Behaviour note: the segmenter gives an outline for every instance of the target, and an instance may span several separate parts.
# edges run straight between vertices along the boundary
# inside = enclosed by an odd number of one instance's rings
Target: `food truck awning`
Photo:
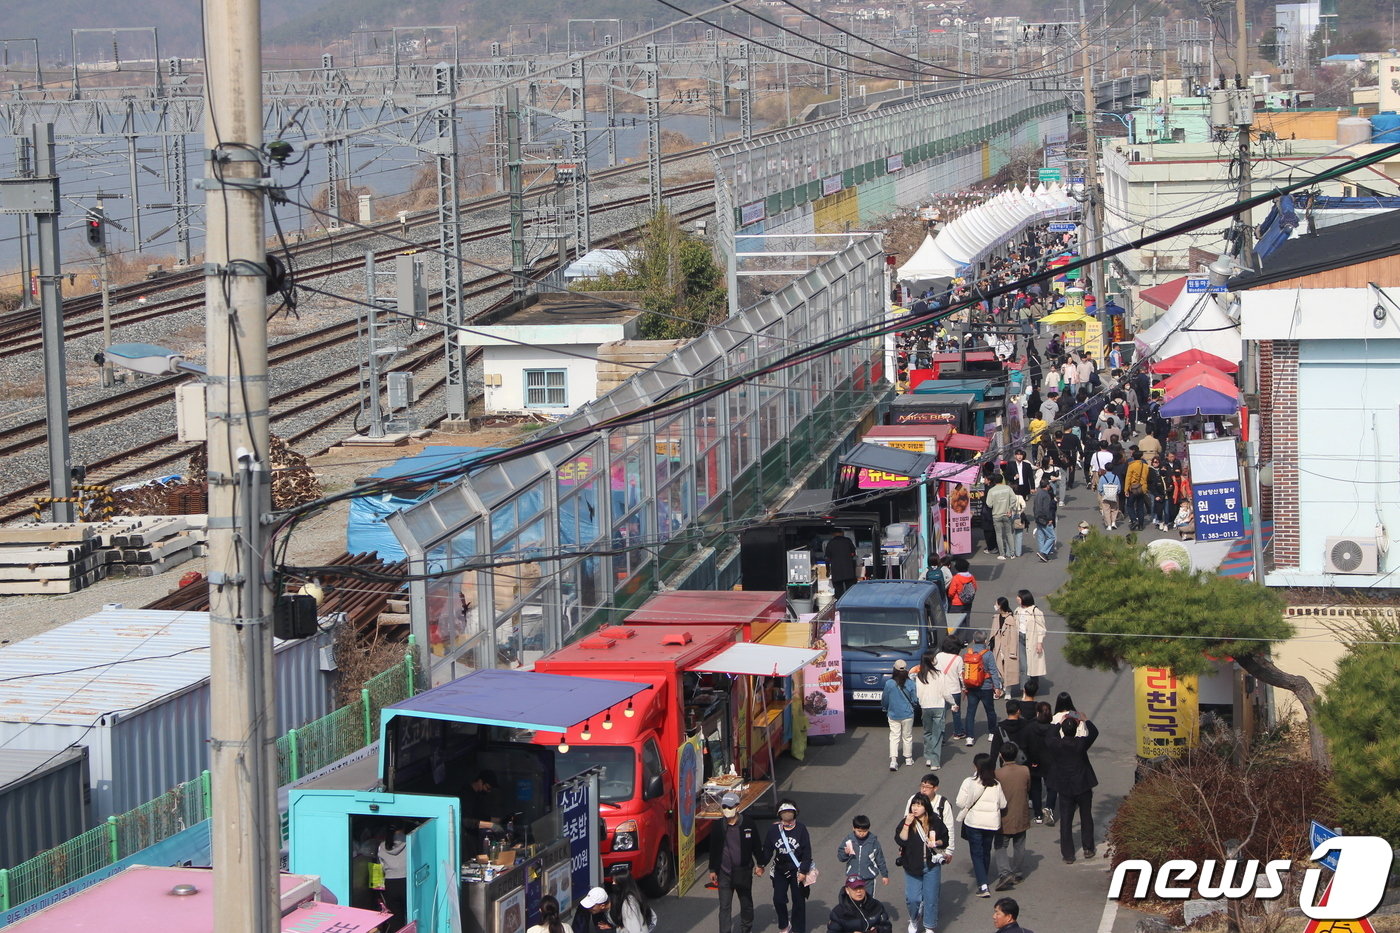
[[[822,654],[822,650],[753,643],[738,643],[713,656],[688,668],[693,672],[712,672],[739,675],[772,676],[786,677],[815,661]]]
[[[863,442],[841,457],[840,462],[845,465],[909,477],[922,476],[937,459],[935,455],[918,453],[871,443]]]
[[[555,732],[565,731],[648,689],[648,685],[617,681],[542,673],[511,669],[481,669],[384,709],[381,714],[385,721],[399,714]]]

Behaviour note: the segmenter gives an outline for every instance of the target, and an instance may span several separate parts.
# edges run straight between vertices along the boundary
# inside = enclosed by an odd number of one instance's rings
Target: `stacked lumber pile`
[[[26,523],[14,527],[0,528],[0,595],[34,595],[67,594],[83,589],[108,575],[106,560],[92,524]]]
[[[205,554],[207,516],[181,515],[177,516],[150,516],[118,517],[95,526],[100,548],[111,575],[140,576],[155,576]]]

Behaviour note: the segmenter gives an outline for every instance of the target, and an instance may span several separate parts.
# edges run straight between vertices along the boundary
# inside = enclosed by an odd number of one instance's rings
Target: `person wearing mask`
[[[827,543],[824,550],[824,555],[826,560],[835,598],[839,599],[857,579],[857,552],[855,544],[838,528]]]
[[[806,900],[808,884],[808,874],[812,868],[812,846],[808,828],[798,820],[798,808],[791,799],[783,799],[778,806],[778,821],[771,825],[764,843],[763,853],[772,857],[773,902],[779,928],[794,933],[806,933]]]
[[[1085,860],[1095,858],[1094,827],[1092,811],[1093,788],[1097,785],[1097,778],[1087,754],[1099,734],[1095,725],[1086,719],[1075,718],[1081,714],[1071,712],[1060,724],[1058,734],[1050,733],[1046,740],[1046,750],[1052,760],[1050,779],[1058,795],[1061,854],[1066,865],[1075,863],[1072,822],[1077,811],[1080,822],[1082,854]],[[1085,735],[1078,735],[1082,727]]]
[[[830,912],[827,928],[828,933],[891,933],[892,924],[887,908],[868,889],[867,880],[855,873],[847,876],[836,906]]]
[[[993,885],[995,890],[1003,890],[1022,881],[1024,877],[1026,835],[1030,826],[1029,773],[1026,754],[1016,741],[1004,741],[994,755],[994,760],[1001,762],[994,774],[1007,800],[999,832],[993,841],[993,857],[996,879]],[[1004,720],[1002,726],[1006,727],[1013,720]]]
[[[1018,620],[1006,597],[997,597],[996,605],[989,644],[993,651],[993,658],[1002,683],[1008,687],[1020,683],[1020,645]]]
[[[407,901],[406,886],[407,864],[407,836],[403,830],[396,826],[390,829],[389,836],[378,845],[377,858],[383,869],[384,881],[383,896],[385,908],[394,915],[389,924],[389,930],[398,930],[407,923]]]
[[[610,910],[610,916],[618,933],[652,933],[657,923],[657,916],[645,898],[631,874],[627,872],[608,881]]]
[[[900,846],[898,863],[904,870],[909,933],[918,933],[921,925],[925,933],[934,933],[939,920],[939,901],[942,866],[949,857],[942,853],[950,838],[949,829],[933,812],[933,806],[928,797],[921,793],[912,798],[896,830],[896,838]]]
[[[1151,506],[1151,520],[1158,529],[1164,531],[1169,530],[1172,519],[1170,493],[1171,487],[1163,470],[1160,455],[1152,455],[1149,462],[1147,487]]]
[[[740,797],[732,791],[721,796],[721,818],[711,836],[709,860],[709,882],[717,886],[719,897],[719,933],[733,933],[732,903],[736,895],[739,902],[739,933],[752,933],[754,921],[754,908],[752,892],[753,877],[762,876],[766,859],[761,838],[751,818],[739,812]]]
[[[1000,831],[1002,810],[1007,807],[1007,799],[996,779],[991,754],[979,753],[973,758],[973,774],[964,780],[957,797],[963,836],[968,840],[978,897],[990,897],[989,879],[991,854],[996,834]]]
[[[539,901],[540,922],[530,927],[526,933],[568,933],[568,929],[562,921],[560,906],[557,898],[552,895],[544,895]]]
[[[1019,925],[1019,905],[1015,900],[1009,897],[1004,897],[997,900],[994,906],[992,917],[994,928],[999,933],[1035,933]]]
[[[573,916],[571,925],[572,933],[619,933],[610,913],[610,897],[603,887],[593,887],[581,898]]]
[[[913,765],[913,723],[915,711],[918,705],[918,696],[914,685],[910,683],[907,663],[901,658],[894,662],[891,676],[884,684],[880,708],[886,715],[889,726],[890,771],[898,770],[901,751],[906,765]]]

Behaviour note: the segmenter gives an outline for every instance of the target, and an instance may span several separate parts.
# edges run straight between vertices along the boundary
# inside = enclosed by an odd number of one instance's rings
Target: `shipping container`
[[[91,819],[96,823],[137,806],[194,777],[208,766],[209,710],[209,613],[123,609],[107,610],[0,649],[0,748],[41,750],[83,745],[88,750],[91,789]],[[331,674],[323,669],[323,654],[329,656],[332,634],[326,631],[308,639],[275,643],[276,729],[278,735],[328,713],[332,704]]]
[[[89,786],[87,752],[82,747],[40,750],[6,748],[0,755],[0,868],[10,868],[45,850],[63,843],[88,829]]]

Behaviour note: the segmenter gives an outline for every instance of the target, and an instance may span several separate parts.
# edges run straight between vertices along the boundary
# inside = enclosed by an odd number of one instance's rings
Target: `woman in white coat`
[[[1022,589],[1017,594],[1018,605],[1015,611],[1022,645],[1021,655],[1022,671],[1025,677],[1046,677],[1047,673],[1045,652],[1046,622],[1043,611],[1036,605],[1034,597],[1028,590]]]
[[[1007,799],[996,777],[992,757],[986,753],[979,753],[973,758],[974,774],[963,781],[958,793],[957,802],[963,837],[968,841],[979,897],[990,897],[989,882],[990,860],[995,838],[1001,827],[1001,812],[1007,805]]]

